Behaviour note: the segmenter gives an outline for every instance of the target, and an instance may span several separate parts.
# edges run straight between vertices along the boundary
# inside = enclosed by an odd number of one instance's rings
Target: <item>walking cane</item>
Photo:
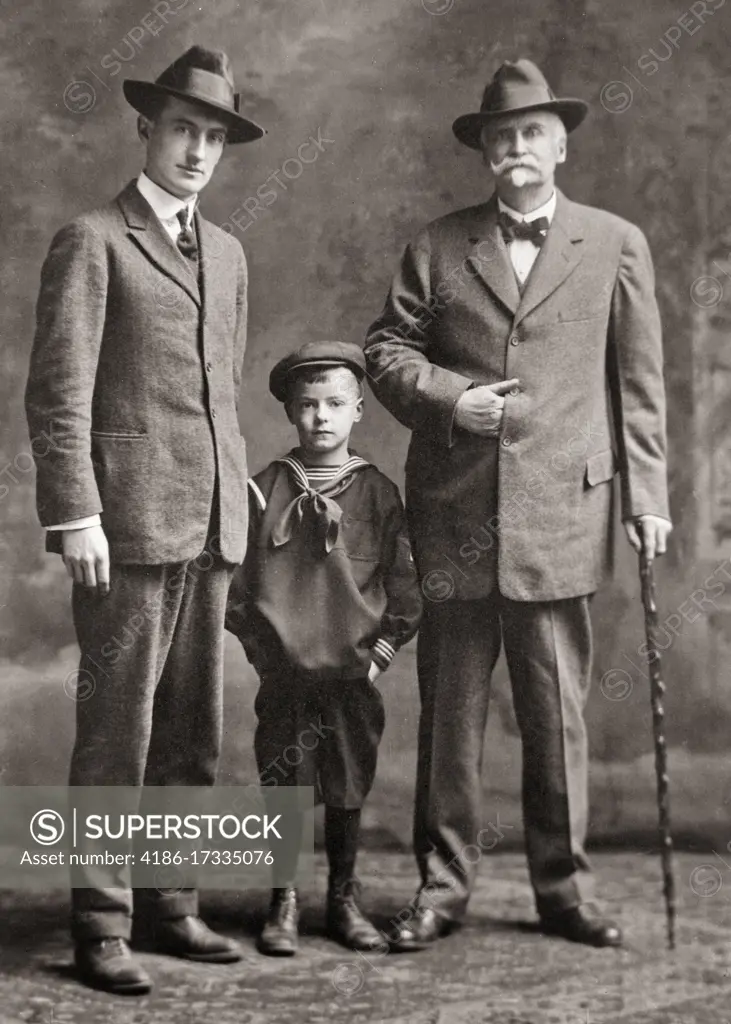
[[[661,676],[661,658],[657,640],[658,618],[655,597],[655,585],[652,561],[647,556],[644,537],[640,528],[642,546],[639,558],[642,600],[644,611],[648,667],[649,672],[657,787],[657,796],[664,896],[666,908],[668,948],[675,949],[675,922],[676,912],[675,885],[672,860],[673,846],[670,824],[669,787],[663,701],[666,688]]]

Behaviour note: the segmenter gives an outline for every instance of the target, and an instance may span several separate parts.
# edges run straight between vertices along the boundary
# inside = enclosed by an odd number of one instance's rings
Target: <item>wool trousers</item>
[[[111,565],[110,593],[104,597],[75,583],[73,590],[73,617],[81,654],[75,740],[70,773],[71,786],[210,786],[214,783],[220,749],[222,712],[224,617],[227,594],[234,567],[207,550],[191,561],[158,565]],[[75,868],[72,877],[72,930],[76,940],[131,935],[133,901],[129,868]],[[191,888],[175,892],[141,889],[135,911],[143,904],[157,918],[172,918],[197,913],[197,892]]]
[[[481,859],[497,846],[495,833],[483,818],[482,760],[492,672],[504,643],[523,755],[522,792],[526,853],[538,911],[542,916],[580,905],[591,893],[591,870],[584,850],[588,801],[588,751],[583,712],[590,684],[592,643],[588,596],[551,602],[513,602],[496,593],[485,599],[427,604],[418,639],[418,668],[421,705],[413,843],[422,881],[417,901],[456,922],[464,915]]]

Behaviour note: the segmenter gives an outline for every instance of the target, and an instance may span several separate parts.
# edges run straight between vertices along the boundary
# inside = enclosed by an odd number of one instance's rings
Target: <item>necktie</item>
[[[551,222],[545,217],[539,217],[529,222],[516,220],[504,212],[500,212],[498,222],[506,244],[516,240],[527,240],[532,242],[536,247],[540,248],[544,241]]]
[[[195,263],[197,263],[198,257],[198,247],[195,232],[192,225],[188,226],[188,209],[184,208],[177,212],[177,218],[181,226],[181,230],[176,241],[177,247],[181,254]]]

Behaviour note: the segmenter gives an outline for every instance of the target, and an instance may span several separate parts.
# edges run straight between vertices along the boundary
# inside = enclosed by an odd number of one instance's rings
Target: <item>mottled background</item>
[[[273,360],[297,343],[324,335],[359,342],[380,308],[400,249],[424,221],[487,196],[490,187],[477,155],[460,146],[450,132],[453,117],[477,106],[484,85],[501,60],[526,54],[541,63],[557,92],[589,99],[593,117],[573,136],[560,184],[572,198],[608,208],[638,223],[651,240],[666,331],[672,501],[677,526],[672,553],[659,573],[668,710],[675,816],[679,838],[719,850],[729,839],[726,762],[731,714],[728,661],[731,650],[731,438],[731,358],[728,353],[729,190],[731,171],[728,121],[730,4],[717,0],[686,6],[666,0],[522,0],[501,4],[480,0],[272,0],[242,4],[228,0],[148,2],[0,0],[3,42],[0,64],[0,105],[4,119],[0,198],[2,213],[2,326],[4,369],[0,382],[2,558],[0,698],[0,770],[4,785],[64,780],[73,730],[75,649],[69,609],[69,584],[59,559],[45,555],[37,522],[22,405],[40,264],[53,231],[75,214],[114,195],[141,167],[134,114],[121,97],[123,77],[152,77],[195,41],[231,54],[248,112],[269,129],[263,143],[229,150],[203,201],[204,213],[217,224],[229,223],[244,245],[251,267],[251,320],[241,417],[255,470],[290,444],[289,429],[264,383]],[[647,682],[638,649],[643,634],[634,561],[621,537],[616,580],[596,601],[596,681],[589,709],[592,753],[592,834],[597,841],[651,843],[655,819]],[[406,650],[382,683],[390,714],[378,785],[367,814],[371,841],[409,843],[417,706],[413,650]],[[510,825],[519,837],[519,747],[502,665],[487,737],[485,818]],[[229,646],[224,783],[251,779],[254,678],[233,642]],[[356,446],[400,482],[408,435],[371,399]],[[277,197],[265,211],[246,202],[268,178]],[[321,141],[316,161],[298,163],[298,147],[311,136]]]

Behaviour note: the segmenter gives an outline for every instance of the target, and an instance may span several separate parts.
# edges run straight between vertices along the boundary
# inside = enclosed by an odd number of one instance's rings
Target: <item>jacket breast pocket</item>
[[[376,520],[369,518],[358,518],[348,514],[344,514],[340,524],[344,545],[348,556],[352,559],[368,561],[377,561],[380,553]]]
[[[596,282],[587,282],[584,288],[557,293],[555,301],[558,308],[557,318],[560,323],[571,323],[608,318],[611,302],[611,295],[600,285],[596,288]]]
[[[559,322],[564,324],[583,323],[607,318],[607,311],[603,308],[588,308],[584,309],[574,309],[560,310],[558,316]]]
[[[585,483],[587,487],[593,487],[601,483],[611,481],[616,471],[616,462],[614,453],[612,449],[606,449],[588,457],[586,462]]]
[[[149,436],[145,433],[126,431],[101,431],[92,429],[90,432],[92,438],[97,438],[102,441],[106,439],[127,441],[146,440]]]

